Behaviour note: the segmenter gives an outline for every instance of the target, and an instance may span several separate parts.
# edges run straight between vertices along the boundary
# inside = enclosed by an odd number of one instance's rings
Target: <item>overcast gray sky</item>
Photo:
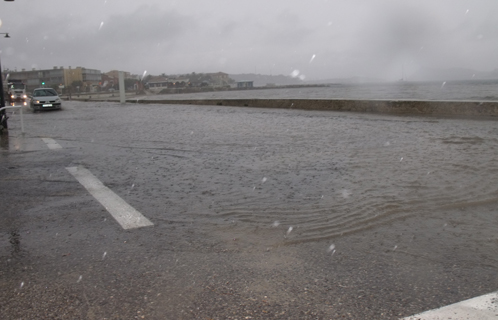
[[[141,74],[146,70],[148,74],[206,72],[249,73],[299,75],[309,80],[356,76],[364,76],[392,80],[400,78],[402,67],[407,74],[421,68],[468,68],[480,71],[489,71],[498,68],[498,0],[252,0],[248,1],[226,0],[139,1],[135,0],[41,0],[6,2],[2,0],[0,4],[1,32],[10,32],[11,39],[0,38],[1,61],[3,68],[47,69],[56,66],[80,66],[108,71],[115,69]]]

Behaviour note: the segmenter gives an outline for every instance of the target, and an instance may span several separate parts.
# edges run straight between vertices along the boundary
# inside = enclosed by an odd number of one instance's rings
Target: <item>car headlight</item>
[[[27,98],[27,95],[23,95],[23,98]]]
[[[62,99],[58,98],[54,101],[57,102],[61,102],[61,100]]]
[[[13,95],[11,95],[11,98],[15,98],[15,96]]]
[[[40,103],[40,101],[38,100],[36,100],[36,103]]]

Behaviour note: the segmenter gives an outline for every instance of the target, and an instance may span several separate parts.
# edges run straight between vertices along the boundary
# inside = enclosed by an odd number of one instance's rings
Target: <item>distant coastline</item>
[[[209,88],[184,88],[168,89],[161,94],[147,92],[141,94],[135,91],[128,91],[126,95],[128,99],[153,100],[167,100],[224,99],[316,99],[335,100],[339,99],[348,100],[396,100],[435,101],[498,101],[498,80],[472,80],[470,81],[448,81],[414,82],[407,81],[384,83],[331,83],[277,86],[246,88],[229,88],[225,87]],[[89,93],[78,96],[73,94],[73,99],[110,100],[119,100],[119,92],[109,93],[103,92],[101,93]]]

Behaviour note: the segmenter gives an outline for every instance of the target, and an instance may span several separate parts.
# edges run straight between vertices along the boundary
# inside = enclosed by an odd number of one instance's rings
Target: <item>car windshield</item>
[[[25,85],[23,84],[12,84],[11,87],[13,89],[24,89],[25,87]]]
[[[37,97],[46,96],[56,96],[57,94],[54,90],[50,89],[45,89],[41,90],[35,90],[33,94],[33,96]]]
[[[0,273],[0,319],[351,319],[498,319],[498,0],[125,0],[46,1],[0,0],[0,61],[6,109],[0,113]],[[26,84],[23,92],[8,87],[16,82]]]

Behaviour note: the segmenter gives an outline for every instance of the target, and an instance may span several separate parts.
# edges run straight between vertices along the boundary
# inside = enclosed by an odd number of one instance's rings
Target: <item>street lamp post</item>
[[[5,109],[3,109],[5,106],[4,88],[3,83],[3,78],[1,66],[1,59],[0,61],[0,110],[0,126],[3,126],[0,129],[7,128],[7,117],[5,114]],[[0,33],[5,35],[5,38],[10,38],[9,34],[7,33]]]
[[[3,79],[1,66],[1,59],[0,61],[0,86],[1,88],[0,93],[1,95],[0,100],[1,98],[0,104],[0,108],[1,108],[5,106],[5,102],[3,86]],[[10,38],[9,34],[7,33],[0,33],[6,35],[3,37],[7,38]]]
[[[1,93],[0,102],[0,108],[6,107],[5,106],[5,101],[3,87],[3,83],[1,65],[1,60],[0,62],[0,95]],[[10,38],[9,34],[7,33],[0,33],[5,35],[5,38]],[[9,2],[13,2],[16,0],[5,0],[3,1]],[[2,113],[5,113],[5,110],[1,110],[3,111],[0,111],[0,115],[1,117]]]

